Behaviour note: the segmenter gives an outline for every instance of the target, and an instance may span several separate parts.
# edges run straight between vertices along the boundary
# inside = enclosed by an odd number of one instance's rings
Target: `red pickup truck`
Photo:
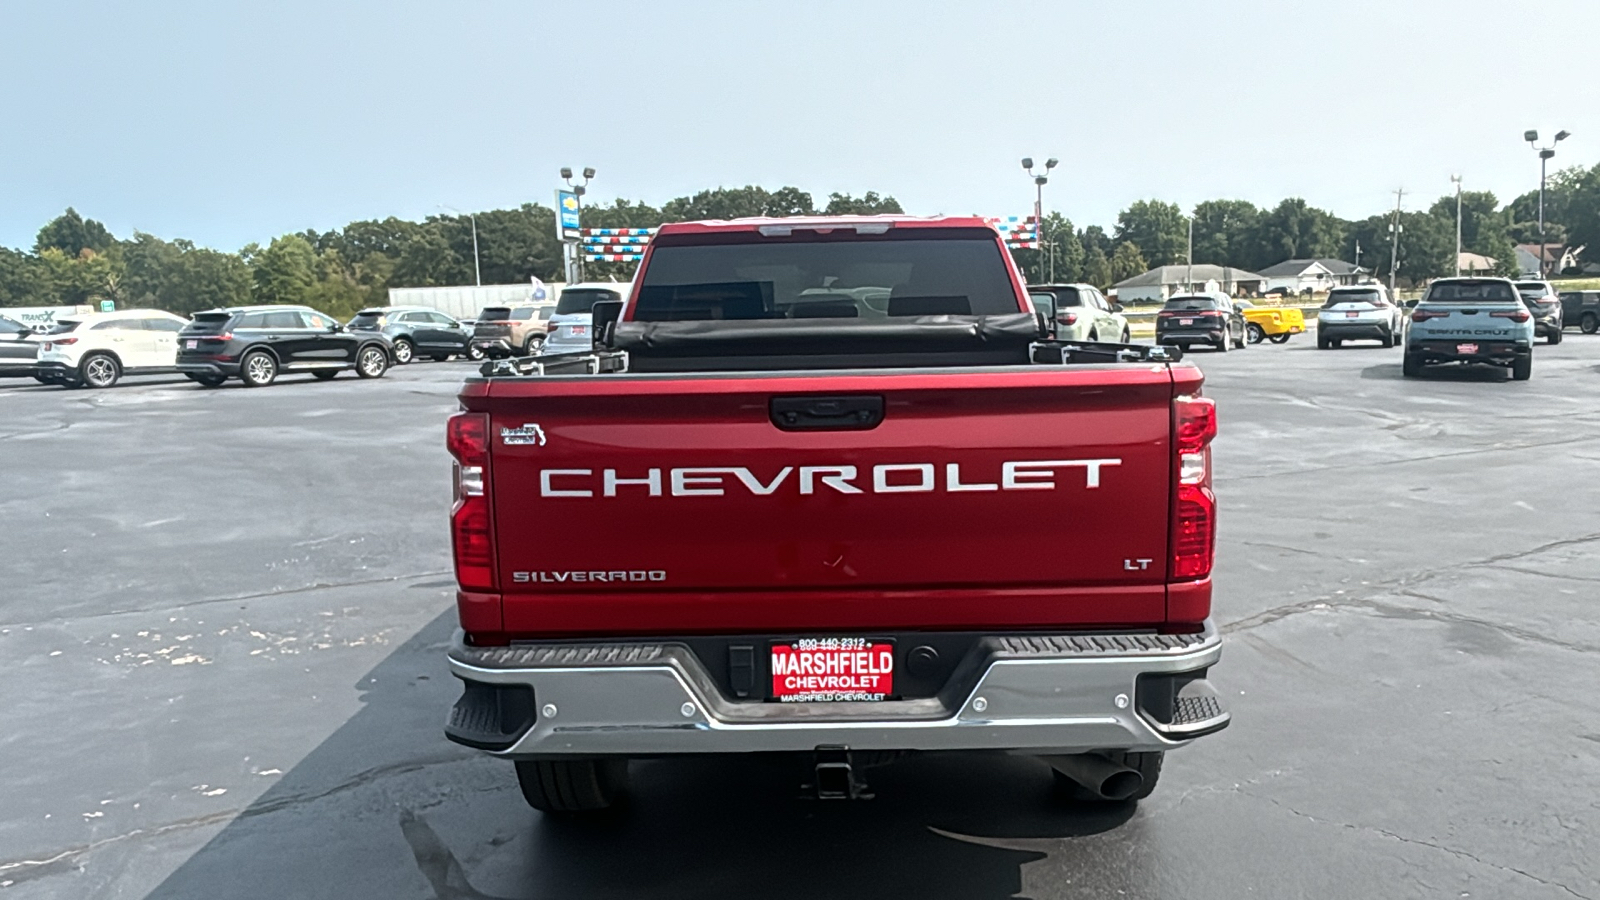
[[[464,386],[447,434],[457,476],[452,526],[461,625],[448,660],[465,687],[446,724],[449,739],[514,761],[525,799],[548,813],[604,809],[624,787],[628,760],[681,754],[798,753],[819,796],[859,796],[865,768],[913,751],[1006,752],[1045,758],[1067,789],[1084,799],[1136,800],[1154,789],[1164,752],[1227,726],[1229,717],[1206,677],[1222,647],[1209,618],[1216,509],[1208,449],[1217,421],[1199,371],[1168,348],[1049,341],[999,235],[979,218],[856,217],[735,220],[664,225],[647,249],[628,302],[596,305],[594,352],[493,361]]]

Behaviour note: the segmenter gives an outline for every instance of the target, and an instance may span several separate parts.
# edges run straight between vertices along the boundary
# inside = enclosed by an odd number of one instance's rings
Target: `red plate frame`
[[[890,699],[893,695],[894,659],[894,644],[889,641],[850,637],[803,638],[769,645],[770,699],[781,702],[872,702]]]

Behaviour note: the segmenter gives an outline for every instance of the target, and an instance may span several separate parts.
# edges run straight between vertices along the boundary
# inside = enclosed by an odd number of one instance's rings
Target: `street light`
[[[595,177],[596,171],[593,167],[586,167],[582,169],[582,181],[573,183],[573,170],[567,166],[560,169],[561,177],[572,190],[576,198],[578,218],[581,226],[581,208],[582,198],[585,194],[587,184]],[[571,251],[571,262],[569,268],[569,281],[581,282],[583,278],[583,262],[581,250],[575,247]]]
[[[478,240],[474,213],[463,213],[440,203],[439,208],[454,212],[459,216],[464,215],[471,221],[474,257],[475,282],[480,287],[482,283]]]
[[[1049,179],[1048,172],[1058,165],[1058,159],[1053,157],[1046,160],[1043,171],[1037,174],[1033,171],[1035,163],[1031,157],[1021,159],[1021,164],[1029,176],[1033,178],[1036,188],[1036,201],[1034,211],[1037,238],[1042,242],[1043,238],[1042,189]],[[1054,242],[1051,243],[1049,280],[1053,282],[1055,277],[1054,264]]]
[[[1451,175],[1451,181],[1456,185],[1457,201],[1456,246],[1456,261],[1455,265],[1457,276],[1461,274],[1462,236],[1462,196],[1463,176],[1459,174]]]
[[[1539,136],[1537,130],[1527,130],[1523,137],[1538,154],[1541,161],[1538,219],[1540,238],[1539,269],[1541,278],[1546,277],[1546,242],[1544,216],[1544,206],[1546,185],[1547,161],[1555,156],[1555,145],[1569,137],[1571,132],[1563,130],[1558,132],[1550,146],[1543,148],[1537,146]]]

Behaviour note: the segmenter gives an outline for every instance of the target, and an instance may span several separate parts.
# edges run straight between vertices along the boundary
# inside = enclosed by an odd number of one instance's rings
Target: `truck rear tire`
[[[515,766],[519,785],[526,802],[534,809],[553,814],[596,812],[611,808],[627,784],[627,759],[609,759],[595,760],[557,761],[516,761]]]
[[[1142,782],[1136,791],[1121,800],[1114,800],[1100,796],[1086,789],[1075,781],[1057,771],[1053,773],[1058,788],[1066,798],[1075,802],[1089,803],[1134,802],[1147,798],[1155,789],[1158,783],[1164,758],[1164,752],[1105,751],[1100,754],[1113,762],[1127,767],[1139,773]]]
[[[1561,344],[1563,336],[1561,328],[1558,328],[1551,331],[1547,338],[1547,343],[1552,345]]]
[[[1531,379],[1532,365],[1532,354],[1515,358],[1511,369],[1512,375],[1512,379],[1518,381],[1525,381]]]
[[[1403,376],[1408,378],[1421,376],[1423,365],[1421,356],[1410,352],[1406,352],[1403,358],[1402,366]]]

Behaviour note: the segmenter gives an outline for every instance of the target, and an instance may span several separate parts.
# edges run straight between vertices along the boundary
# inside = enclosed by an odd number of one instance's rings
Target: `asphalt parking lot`
[[[1215,461],[1223,509],[1216,616],[1231,638],[1212,680],[1232,700],[1234,726],[1169,757],[1160,789],[1146,802],[1085,811],[1051,801],[1049,772],[1029,760],[921,758],[871,774],[875,800],[830,805],[803,798],[790,771],[758,761],[636,765],[632,807],[600,825],[547,822],[522,804],[510,766],[445,742],[440,727],[457,690],[442,661],[454,617],[445,526],[450,484],[441,434],[466,364],[413,364],[379,380],[287,378],[273,388],[202,390],[182,380],[133,378],[109,392],[70,391],[0,381],[0,516],[7,538],[0,553],[0,897],[425,898],[460,900],[657,896],[1064,898],[1600,898],[1600,458],[1600,339],[1572,333],[1563,345],[1538,347],[1533,381],[1512,384],[1501,370],[1443,372],[1417,382],[1400,378],[1400,351],[1366,347],[1319,353],[1307,337],[1222,355],[1195,352],[1224,418]]]

